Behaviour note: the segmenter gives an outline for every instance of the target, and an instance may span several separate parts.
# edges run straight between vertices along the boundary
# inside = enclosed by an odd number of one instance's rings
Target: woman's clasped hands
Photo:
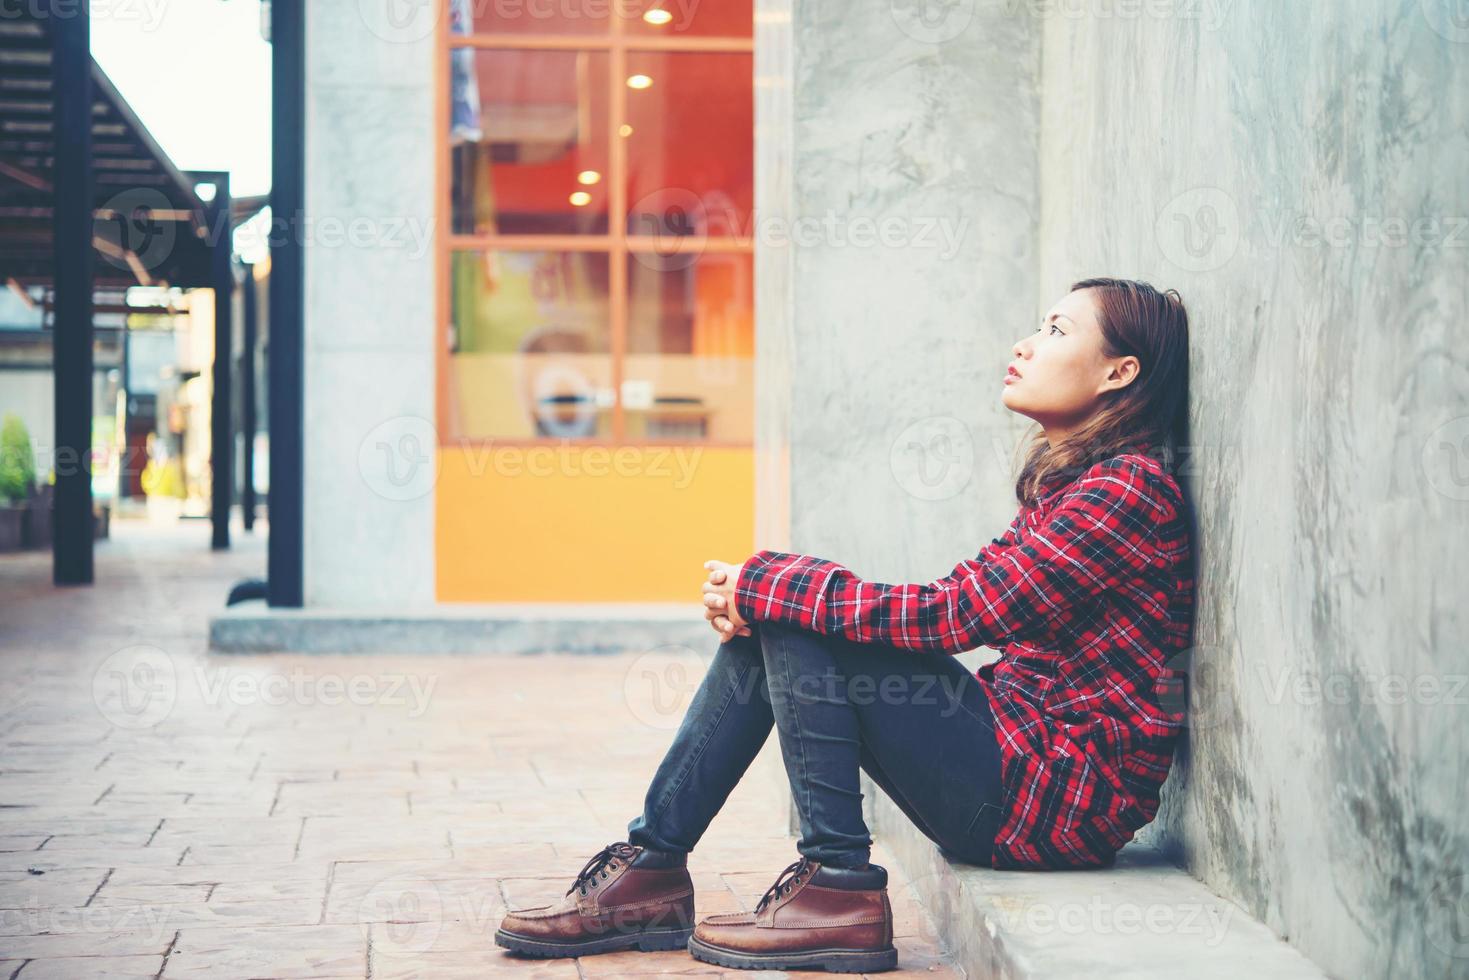
[[[734,636],[748,636],[752,634],[751,626],[740,616],[734,598],[735,588],[743,563],[735,565],[716,560],[709,560],[704,563],[704,567],[709,570],[708,578],[703,585],[703,601],[706,618],[724,641]]]

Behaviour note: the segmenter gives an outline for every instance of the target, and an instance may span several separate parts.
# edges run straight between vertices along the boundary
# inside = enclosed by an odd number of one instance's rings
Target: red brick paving
[[[237,535],[235,552],[213,556],[203,524],[158,527],[115,520],[114,539],[99,546],[95,588],[54,590],[46,555],[0,556],[0,653],[6,664],[0,687],[0,980],[87,977],[459,978],[499,974],[567,978],[722,972],[681,952],[608,954],[575,960],[525,961],[494,946],[491,936],[506,909],[555,899],[596,849],[623,837],[698,675],[663,669],[635,651],[616,656],[445,657],[386,653],[349,656],[221,656],[204,653],[204,623],[236,579],[261,574],[264,541]],[[773,739],[690,858],[700,915],[749,908],[796,852],[786,829],[786,798]],[[879,840],[873,855],[891,874],[901,969],[882,976],[956,976],[934,941],[932,925]]]

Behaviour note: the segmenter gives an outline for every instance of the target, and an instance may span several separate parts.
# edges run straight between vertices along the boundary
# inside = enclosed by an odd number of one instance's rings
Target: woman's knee
[[[754,630],[753,636],[767,661],[799,657],[804,653],[818,652],[813,648],[825,645],[830,639],[821,634],[784,623],[759,623]],[[822,660],[830,659],[823,654]]]
[[[767,685],[765,661],[758,642],[752,637],[739,636],[722,641],[705,672],[702,686],[714,686],[718,691],[727,692],[739,703],[748,703],[757,699],[769,705],[770,699]]]
[[[757,640],[772,639],[779,637],[787,638],[810,632],[792,624],[770,621],[763,621],[752,625],[753,638]]]
[[[732,662],[744,663],[752,660],[762,663],[764,658],[760,635],[757,630],[751,636],[737,635],[727,638],[722,638],[717,641],[716,657]]]
[[[709,665],[708,672],[716,674],[723,671],[733,674],[744,674],[751,670],[764,671],[764,658],[758,641],[754,637],[736,636],[719,642],[712,661]]]

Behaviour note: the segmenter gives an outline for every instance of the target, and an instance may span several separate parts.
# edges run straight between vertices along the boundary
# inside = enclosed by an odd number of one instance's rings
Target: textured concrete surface
[[[1024,426],[998,402],[1010,348],[1036,318],[1036,260],[1039,25],[986,5],[967,5],[971,18],[960,42],[933,44],[923,3],[882,5],[859,13],[842,4],[759,0],[756,25],[756,203],[764,236],[757,244],[757,544],[840,559],[879,581],[924,580],[945,573],[1004,527],[1014,510],[1005,496],[1011,448]]]
[[[1132,275],[1180,289],[1193,314],[1192,468],[1188,481],[1198,509],[1202,566],[1191,728],[1152,838],[1214,889],[1242,904],[1335,976],[1445,977],[1469,971],[1462,916],[1469,898],[1469,827],[1463,816],[1469,634],[1462,603],[1469,505],[1469,30],[1445,2],[1348,2],[1328,5],[1253,3],[1175,8],[1173,16],[1045,18],[1041,266],[1043,298],[1085,273]]]
[[[554,900],[597,849],[623,837],[703,671],[700,661],[635,650],[612,656],[444,657],[417,655],[216,657],[205,652],[205,619],[236,579],[259,571],[262,541],[240,535],[234,554],[210,554],[206,526],[180,525],[161,532],[118,520],[112,541],[99,545],[96,588],[54,590],[44,556],[0,556],[0,657],[0,978],[88,977],[468,978],[493,974],[577,978],[722,972],[681,952],[611,954],[574,960],[525,961],[493,945],[492,936],[504,911]],[[785,828],[787,785],[773,737],[690,857],[699,915],[748,909],[796,854]],[[873,858],[889,867],[900,970],[883,976],[957,977],[891,854],[878,842]]]

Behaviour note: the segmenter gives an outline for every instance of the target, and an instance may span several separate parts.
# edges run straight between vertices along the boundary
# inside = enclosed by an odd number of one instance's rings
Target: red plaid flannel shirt
[[[1189,524],[1180,487],[1158,461],[1142,452],[1119,454],[1091,466],[1069,483],[1050,485],[1035,507],[1022,509],[1005,533],[945,576],[926,584],[889,585],[861,580],[840,564],[811,556],[762,549],[744,564],[736,581],[735,608],[748,622],[775,621],[860,642],[883,642],[907,650],[958,653],[988,645],[1002,654],[976,671],[994,710],[1006,800],[991,857],[995,868],[1047,869],[1107,866],[1136,830],[1153,820],[1185,715],[1175,694],[1182,676],[1169,662],[1188,647],[1194,606]]]

